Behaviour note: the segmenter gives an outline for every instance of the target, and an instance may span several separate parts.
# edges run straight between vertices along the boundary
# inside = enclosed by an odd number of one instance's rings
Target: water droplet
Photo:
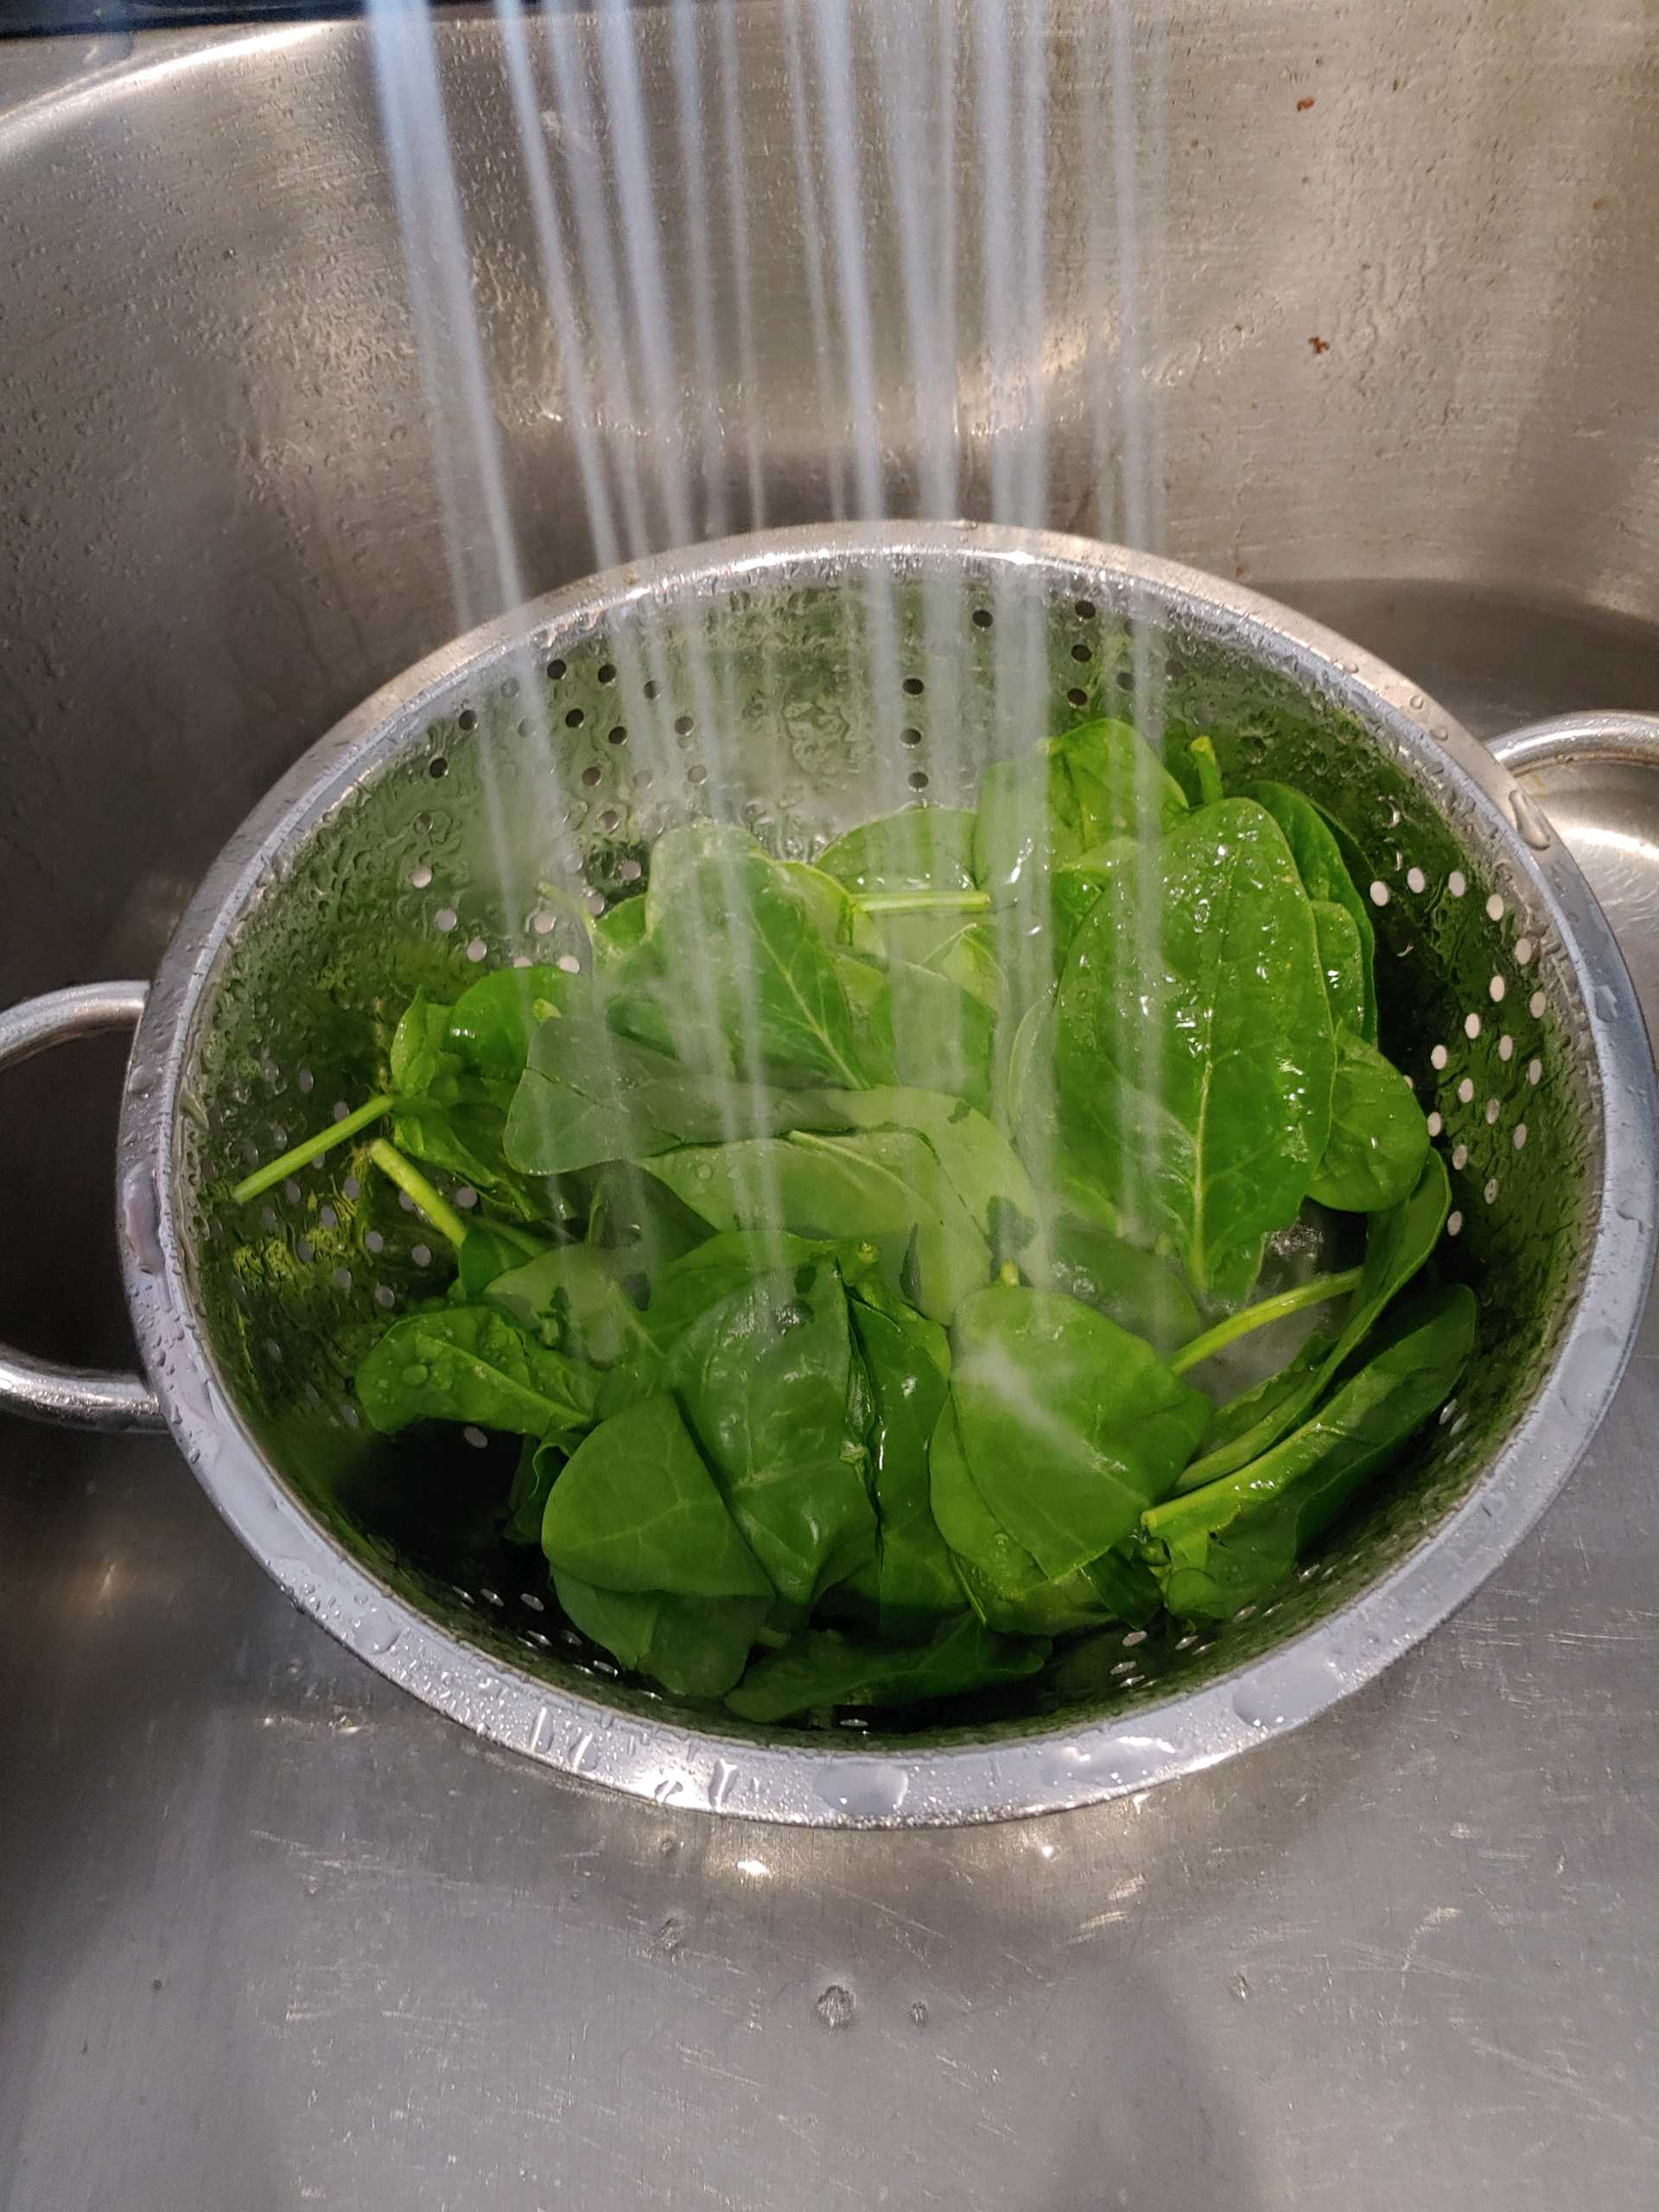
[[[918,2028],[925,2026],[928,2020],[928,2008],[925,2002],[918,2000],[912,2004],[909,2009],[912,2021]]]
[[[1517,831],[1526,843],[1534,849],[1542,851],[1549,849],[1553,842],[1552,833],[1542,814],[1524,793],[1517,790],[1510,795],[1510,812]]]
[[[817,2000],[815,2009],[816,2016],[823,2025],[832,2030],[846,2029],[853,2024],[856,2010],[855,2000],[851,1992],[840,1984],[831,1984],[825,1988]]]
[[[653,1948],[658,1955],[670,1961],[677,1960],[681,1955],[684,1946],[684,1926],[678,1916],[671,1915],[662,1923],[654,1939]]]

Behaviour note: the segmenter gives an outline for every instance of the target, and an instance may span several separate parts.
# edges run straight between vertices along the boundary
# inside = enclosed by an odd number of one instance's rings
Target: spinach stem
[[[353,1111],[257,1169],[233,1188],[230,1195],[232,1204],[240,1204],[260,1195],[391,1110],[396,1102],[391,1094],[377,1094]]]
[[[1188,753],[1197,772],[1202,802],[1207,804],[1223,799],[1224,791],[1218,760],[1211,740],[1206,735],[1202,735],[1189,743]]]
[[[916,890],[868,893],[855,896],[855,903],[863,913],[877,915],[912,912],[985,912],[991,906],[990,893],[979,890],[933,891]]]
[[[467,1229],[465,1221],[411,1162],[385,1139],[376,1140],[369,1147],[369,1158],[396,1185],[407,1194],[433,1228],[459,1249]]]
[[[1304,1308],[1347,1294],[1359,1285],[1363,1269],[1357,1268],[1314,1278],[1230,1315],[1193,1339],[1172,1357],[1168,1363],[1174,1374],[1183,1374],[1249,1332]]]

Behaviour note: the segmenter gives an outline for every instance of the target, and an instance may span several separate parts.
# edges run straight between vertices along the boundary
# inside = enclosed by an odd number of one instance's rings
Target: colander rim
[[[1542,1514],[1584,1452],[1623,1372],[1641,1319],[1655,1253],[1655,1073],[1636,993],[1610,925],[1560,839],[1535,851],[1514,828],[1515,779],[1417,684],[1346,639],[1239,584],[1166,559],[1065,534],[980,524],[899,522],[810,525],[753,534],[628,564],[567,585],[438,648],[374,693],[309,748],[251,813],[208,869],[163,957],[133,1046],[119,1137],[119,1243],[138,1347],[179,1446],[223,1517],[297,1604],[387,1678],[489,1738],[554,1769],[662,1802],[786,1824],[869,1827],[980,1822],[1077,1807],[1204,1768],[1313,1718],[1420,1641],[1491,1573]],[[1165,608],[1344,703],[1414,756],[1433,748],[1551,913],[1581,995],[1605,1114],[1600,1170],[1580,1300],[1531,1404],[1459,1503],[1394,1567],[1332,1614],[1225,1675],[1110,1719],[1034,1726],[1000,1739],[898,1741],[803,1733],[781,1742],[629,1712],[535,1676],[452,1633],[366,1571],[285,1486],[230,1401],[199,1322],[181,1234],[173,1160],[181,1080],[220,954],[251,899],[263,895],[289,854],[459,672],[523,647],[575,638],[641,600],[718,591],[784,572],[821,583],[872,563],[936,564],[969,556],[1017,566],[1072,570],[1077,592],[1143,585]]]

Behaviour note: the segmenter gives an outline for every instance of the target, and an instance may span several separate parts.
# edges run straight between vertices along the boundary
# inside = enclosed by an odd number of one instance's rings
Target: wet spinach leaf
[[[973,874],[1001,904],[1014,900],[1046,880],[1049,870],[1071,861],[1108,840],[1168,830],[1188,811],[1186,797],[1138,733],[1127,722],[1105,718],[1077,727],[1011,760],[993,763],[982,778],[974,836]]]
[[[1218,1409],[1204,1440],[1204,1452],[1186,1468],[1178,1486],[1183,1491],[1209,1484],[1258,1458],[1309,1412],[1343,1363],[1357,1349],[1395,1295],[1418,1273],[1439,1241],[1450,1205],[1447,1173],[1438,1152],[1429,1149],[1411,1197],[1370,1219],[1362,1281],[1352,1294],[1338,1332],[1311,1338],[1287,1368]]]
[[[1146,1506],[1169,1493],[1204,1433],[1211,1408],[1203,1395],[1173,1375],[1147,1344],[1092,1309],[1059,1293],[1000,1283],[967,1300],[953,1325],[951,1395],[961,1443],[979,1494],[1002,1528],[1051,1580],[1086,1567],[1128,1537]]]
[[[1248,1295],[1267,1235],[1296,1217],[1327,1137],[1335,1048],[1312,912],[1284,836],[1269,814],[1248,799],[1224,799],[1200,809],[1164,840],[1150,871],[1141,849],[1123,843],[1103,870],[1103,892],[1074,938],[1055,999],[1052,1033],[1056,1133],[1059,1145],[1108,1191],[1123,1218],[1171,1240],[1195,1289],[1224,1298]]]
[[[639,1256],[624,1247],[608,1250],[584,1244],[570,1244],[550,1249],[494,1276],[482,1294],[487,1302],[500,1308],[542,1341],[591,1366],[604,1370],[650,1341],[639,1307],[623,1287],[625,1277],[639,1274]]]
[[[1369,905],[1347,863],[1339,838],[1328,817],[1310,800],[1292,787],[1273,781],[1260,781],[1247,787],[1244,795],[1266,809],[1279,824],[1290,848],[1310,900],[1333,903],[1344,910],[1354,924],[1361,950],[1362,1019],[1352,1025],[1367,1041],[1375,1044],[1377,1037],[1375,976],[1375,931]]]
[[[1197,1336],[1204,1325],[1197,1304],[1173,1266],[1095,1224],[1071,1216],[1063,1216],[1050,1232],[1048,1246],[1049,1278],[1053,1287],[1096,1310],[1166,1356]]]
[[[971,810],[928,806],[912,808],[879,818],[844,834],[819,854],[817,865],[855,896],[914,891],[955,892],[976,889],[973,860],[976,816]]]
[[[442,1044],[470,1073],[515,1084],[524,1070],[531,1037],[542,1022],[563,1009],[578,980],[554,965],[491,970],[466,989],[450,1010]]]
[[[594,1370],[540,1343],[504,1313],[487,1306],[444,1306],[405,1316],[390,1325],[356,1370],[357,1396],[364,1414],[376,1430],[390,1434],[422,1418],[453,1421],[534,1437],[574,1437],[587,1428],[593,1416],[599,1380]]]
[[[1262,1455],[1228,1476],[1156,1506],[1144,1515],[1141,1547],[1173,1612],[1187,1619],[1228,1619],[1243,1605],[1258,1602],[1281,1585],[1305,1549],[1370,1479],[1394,1457],[1450,1395],[1475,1344],[1478,1316],[1474,1296],[1465,1286],[1451,1286],[1410,1302],[1363,1367],[1338,1388],[1316,1414]]]
[[[1338,1211],[1376,1213],[1403,1201],[1416,1185],[1430,1142],[1426,1119],[1403,1076],[1378,1050],[1351,1032],[1338,1027],[1329,1137],[1308,1192],[1316,1202]]]
[[[782,1599],[802,1618],[817,1596],[868,1561],[875,1548],[875,1518],[868,1483],[868,1385],[854,1346],[845,1290],[833,1260],[816,1257],[796,1269],[766,1270],[702,1313],[664,1350],[661,1373],[712,1468],[738,1527]]]
[[[1370,1021],[1363,948],[1351,917],[1345,909],[1328,900],[1311,900],[1332,1026],[1364,1038]]]
[[[742,1536],[673,1399],[660,1394],[611,1416],[579,1446],[553,1481],[542,1522],[542,1541],[560,1602],[573,1623],[631,1668],[649,1674],[677,1695],[720,1696],[740,1679],[752,1643],[776,1601],[772,1584]]]
[[[950,1354],[945,1332],[893,1300],[883,1310],[855,1295],[849,1305],[855,1341],[870,1380],[873,1414],[868,1440],[870,1474],[878,1522],[875,1555],[842,1586],[846,1595],[868,1608],[879,1634],[899,1640],[926,1633],[941,1617],[961,1611],[965,1597],[948,1548],[933,1521],[930,1500],[929,1442],[948,1395]]]
[[[877,1707],[933,1700],[1026,1678],[1040,1669],[1049,1653],[1046,1640],[997,1636],[971,1614],[964,1613],[944,1624],[924,1643],[899,1647],[830,1630],[801,1630],[780,1650],[758,1657],[725,1703],[741,1719],[761,1726],[844,1707]]]

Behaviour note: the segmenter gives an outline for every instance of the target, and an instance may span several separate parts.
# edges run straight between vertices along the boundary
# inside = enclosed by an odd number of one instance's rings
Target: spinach
[[[390,1077],[396,1099],[391,1128],[395,1146],[429,1166],[442,1169],[492,1198],[509,1218],[520,1222],[540,1221],[551,1209],[550,1196],[518,1172],[505,1153],[507,1113],[513,1096],[513,1083],[474,1073],[450,1044],[451,1009],[432,1003],[418,992],[397,1025],[390,1050]]]
[[[934,968],[893,962],[887,971],[887,1001],[883,1017],[884,1029],[891,1031],[890,1065],[893,1082],[899,1086],[946,1092],[984,1113],[990,1111],[996,1010],[994,1005]]]
[[[1223,1297],[1244,1297],[1256,1274],[1265,1236],[1295,1218],[1326,1142],[1335,1055],[1312,912],[1283,836],[1270,815],[1249,799],[1225,799],[1198,810],[1150,855],[1124,842],[1102,868],[1103,891],[1074,938],[1056,996],[1052,1025],[1057,1141],[1108,1191],[1122,1217],[1171,1239],[1195,1288]]]
[[[1008,984],[997,955],[994,933],[984,921],[963,919],[960,912],[895,912],[880,918],[880,931],[884,952],[891,966],[918,969],[945,979],[998,1016],[1005,1011],[1008,999]]]
[[[1169,1493],[1202,1435],[1211,1409],[1201,1393],[1176,1378],[1145,1342],[1064,1294],[999,1284],[976,1294],[961,1309],[953,1329],[951,1396],[962,1448],[982,1500],[1010,1538],[1052,1580],[1088,1566],[1130,1535],[1144,1507]]]
[[[711,1466],[737,1525],[783,1601],[801,1618],[817,1596],[864,1564],[874,1552],[876,1525],[868,1485],[868,1384],[855,1349],[844,1287],[833,1260],[819,1256],[794,1269],[768,1269],[700,1313],[666,1349],[661,1371]]]
[[[1361,951],[1362,1019],[1353,1025],[1366,1041],[1375,1045],[1377,1036],[1375,979],[1375,932],[1369,906],[1347,864],[1339,838],[1329,818],[1310,800],[1289,786],[1273,781],[1260,781],[1248,786],[1244,795],[1266,809],[1279,824],[1291,849],[1301,880],[1311,900],[1333,903],[1345,912],[1354,925]]]
[[[1370,1219],[1361,1282],[1353,1294],[1338,1333],[1311,1338],[1287,1367],[1219,1409],[1205,1437],[1205,1453],[1187,1467],[1178,1486],[1184,1491],[1213,1482],[1260,1456],[1307,1413],[1345,1360],[1357,1350],[1395,1296],[1417,1274],[1440,1239],[1451,1199],[1446,1170],[1439,1154],[1430,1148],[1410,1197]]]
[[[884,817],[845,833],[820,853],[816,865],[856,897],[909,892],[971,892],[977,884],[973,865],[976,815],[968,810],[921,806]]]
[[[461,1303],[477,1304],[497,1277],[551,1249],[544,1239],[513,1224],[476,1218],[465,1228],[459,1248],[457,1278],[453,1293]]]
[[[593,1367],[604,1370],[649,1341],[639,1310],[622,1286],[624,1275],[638,1272],[637,1255],[625,1249],[611,1250],[573,1243],[552,1249],[496,1274],[481,1294],[487,1302],[500,1308],[543,1342]]]
[[[357,1401],[373,1428],[392,1433],[423,1418],[450,1421],[533,1437],[575,1437],[589,1426],[597,1395],[598,1376],[588,1368],[540,1343],[507,1315],[489,1306],[447,1306],[405,1316],[391,1325],[359,1363],[356,1377]]]
[[[987,1630],[972,1614],[963,1614],[941,1626],[927,1643],[900,1648],[830,1630],[798,1631],[782,1649],[755,1659],[739,1686],[726,1696],[727,1707],[739,1718],[756,1725],[770,1725],[805,1713],[829,1713],[840,1707],[876,1707],[934,1700],[1029,1677],[1042,1667],[1049,1652],[1046,1640],[1002,1637]]]
[[[516,1083],[524,1070],[531,1036],[542,1022],[563,1009],[576,979],[556,966],[501,969],[485,975],[464,991],[449,1011],[442,1041],[446,1051],[477,1076]]]
[[[556,1446],[541,1444],[532,1437],[524,1438],[507,1500],[502,1534],[505,1542],[539,1550],[544,1505],[556,1475],[565,1463],[565,1453]]]
[[[677,1058],[684,1066],[729,1077],[836,1084],[855,1088],[881,1078],[887,1068],[868,1062],[849,992],[860,980],[848,972],[858,964],[822,935],[814,904],[788,872],[738,832],[710,836],[708,824],[666,833],[654,850],[644,936],[609,977],[607,1011],[610,1025],[620,1036]]]
[[[1137,1624],[1157,1609],[1157,1590],[1141,1569],[1141,1590],[1119,1557],[1105,1553],[1084,1567],[1057,1578],[1047,1575],[1028,1551],[1016,1542],[983,1498],[969,1463],[956,1404],[950,1401],[942,1412],[930,1446],[930,1500],[934,1521],[953,1556],[958,1574],[976,1615],[991,1629],[1013,1635],[1060,1636],[1122,1618]]]
[[[629,1667],[651,1675],[677,1695],[718,1697],[739,1681],[751,1645],[775,1604],[773,1588],[734,1520],[672,1398],[660,1394],[611,1416],[582,1441],[553,1481],[542,1522],[542,1541],[560,1602],[571,1620]]]
[[[1363,944],[1351,913],[1332,901],[1311,899],[1320,959],[1333,1026],[1365,1039],[1371,1026],[1366,982],[1367,969]]]
[[[1373,1355],[1308,1421],[1236,1472],[1151,1509],[1142,1518],[1140,1545],[1173,1614],[1189,1619],[1225,1619],[1279,1588],[1308,1544],[1448,1398],[1472,1350],[1478,1328],[1473,1294],[1459,1284],[1431,1293],[1407,1306]]]
[[[1175,1271],[1166,1262],[1095,1224],[1073,1216],[1063,1216],[1050,1231],[1047,1253],[1049,1276],[1053,1287],[1103,1313],[1120,1326],[1148,1342],[1166,1357],[1198,1334],[1202,1325],[1198,1306]]]
[[[1022,1249],[1035,1230],[1041,1206],[1028,1173],[1005,1135],[990,1119],[962,1100],[936,1090],[906,1087],[885,1087],[861,1092],[792,1093],[793,1110],[803,1117],[796,1125],[826,1135],[838,1129],[909,1131],[921,1138],[933,1153],[950,1189],[1000,1260]]]
[[[565,1175],[621,1160],[635,1161],[682,1142],[716,1141],[747,1129],[746,1115],[763,1094],[688,1070],[670,1054],[615,1034],[606,1020],[602,1003],[596,996],[542,1026],[531,1040],[525,1071],[513,1095],[505,1132],[505,1155],[516,1170],[539,1175]]]
[[[1171,829],[1188,810],[1185,796],[1137,732],[1127,722],[1106,719],[1083,724],[1009,760],[993,763],[982,779],[974,836],[973,871],[976,881],[1004,903],[1045,882],[1050,868],[1071,861],[1110,838],[1155,834]]]
[[[596,963],[602,971],[613,969],[642,941],[645,931],[646,905],[644,895],[636,895],[612,906],[592,925],[591,938]]]
[[[1338,1027],[1329,1137],[1308,1192],[1316,1202],[1335,1210],[1374,1213],[1402,1202],[1415,1188],[1430,1142],[1426,1120],[1406,1079],[1378,1050],[1351,1032]]]
[[[849,1307],[856,1345],[868,1370],[874,1408],[868,1449],[877,1521],[875,1556],[847,1580],[842,1593],[869,1608],[880,1635],[901,1639],[926,1632],[938,1618],[962,1610],[964,1593],[949,1550],[931,1517],[928,1445],[947,1398],[950,1353],[944,1331],[896,1302],[885,1311],[855,1294]]]
[[[849,1237],[869,1242],[880,1252],[887,1279],[932,1319],[948,1322],[963,1296],[990,1278],[990,1249],[927,1142],[909,1130],[896,1128],[834,1136],[798,1130],[786,1138],[683,1148],[650,1160],[648,1170],[717,1229],[760,1228],[774,1222],[797,1235],[820,1240]]]

